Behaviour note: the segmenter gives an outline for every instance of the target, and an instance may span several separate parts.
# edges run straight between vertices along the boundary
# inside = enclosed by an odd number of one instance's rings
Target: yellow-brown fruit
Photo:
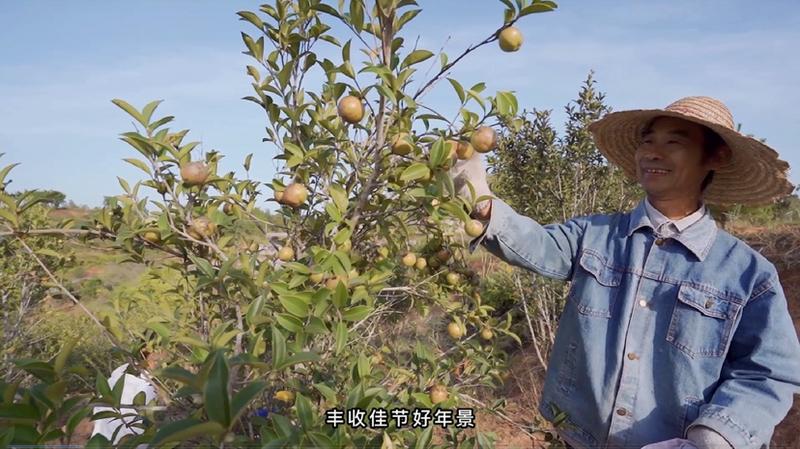
[[[474,153],[474,147],[468,142],[459,142],[457,147],[456,152],[458,159],[463,160],[467,160],[473,157]]]
[[[465,224],[465,232],[471,237],[476,237],[480,236],[483,231],[483,224],[476,220],[471,220]]]
[[[454,339],[459,339],[465,334],[462,328],[459,324],[455,322],[450,322],[447,327],[447,331],[450,337]]]
[[[411,143],[411,139],[408,133],[400,133],[393,139],[392,144],[392,153],[403,156],[409,154],[413,149],[413,144]]]
[[[283,199],[284,191],[282,190],[276,190],[274,193],[274,197],[277,202],[283,204]]]
[[[500,48],[506,52],[514,52],[520,49],[523,42],[523,36],[521,32],[518,28],[511,26],[513,27],[508,27],[501,31],[498,38]]]
[[[340,100],[338,104],[338,114],[346,122],[353,124],[360,122],[364,115],[364,106],[361,100],[354,96],[346,96]]]
[[[204,184],[209,176],[209,168],[204,162],[200,161],[185,163],[181,166],[180,173],[182,179],[185,184],[192,186]]]
[[[447,400],[448,398],[448,392],[446,387],[442,385],[435,385],[431,390],[430,395],[430,399],[433,404],[438,404]]]
[[[352,244],[351,240],[347,240],[337,247],[338,250],[346,253],[350,251],[352,248]]]
[[[443,248],[438,251],[437,250],[436,256],[442,263],[447,262],[450,258],[452,254],[448,249]]]
[[[457,158],[457,153],[459,142],[455,140],[447,140],[444,145],[448,155],[444,162],[443,167],[448,170],[453,164]]]
[[[319,283],[323,280],[324,276],[324,274],[322,273],[312,273],[310,276],[310,280],[314,283]]]
[[[402,258],[402,262],[405,266],[410,267],[414,266],[417,262],[417,258],[415,254],[411,252],[409,252]]]
[[[460,281],[460,277],[458,273],[452,272],[451,272],[446,275],[446,280],[448,284],[453,286],[458,285]]]
[[[495,130],[487,126],[481,126],[474,131],[471,138],[471,143],[474,148],[474,150],[480,153],[487,153],[496,147],[497,136]]]
[[[206,217],[199,217],[193,220],[188,230],[190,236],[198,240],[201,240],[205,238],[210,237],[216,232],[217,226],[216,224]]]
[[[227,202],[226,202],[223,207],[223,211],[226,215],[230,215],[234,213],[235,209],[235,205],[231,203]]]
[[[480,335],[482,339],[487,340],[487,341],[492,339],[494,335],[492,330],[488,328],[484,328],[481,332]]]
[[[419,259],[418,257],[415,265],[418,270],[422,270],[426,268],[427,266],[427,262],[425,258],[420,257]]]
[[[159,232],[157,231],[146,231],[143,236],[143,239],[151,243],[156,244],[160,242],[161,241],[161,237]]]
[[[287,403],[292,403],[294,400],[295,396],[293,392],[285,390],[281,390],[277,392],[276,392],[274,396],[274,399]]]
[[[342,278],[338,276],[335,277],[331,278],[329,278],[326,282],[326,287],[331,290],[335,290],[337,287],[339,282],[341,281],[345,286],[345,288],[348,284],[347,280]]]
[[[303,184],[293,183],[286,187],[281,198],[280,202],[291,207],[296,208],[305,202],[308,196],[308,190]]]
[[[290,246],[286,245],[288,246],[283,246],[278,252],[278,258],[282,261],[289,261],[293,259],[295,254],[294,255],[294,251]]]

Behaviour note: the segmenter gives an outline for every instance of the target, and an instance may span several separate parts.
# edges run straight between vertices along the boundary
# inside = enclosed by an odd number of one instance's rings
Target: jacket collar
[[[715,221],[712,217],[708,208],[705,208],[703,216],[693,224],[672,238],[679,242],[692,252],[702,262],[709,253],[715,239],[718,229]],[[628,237],[638,230],[644,227],[650,228],[653,232],[654,227],[649,218],[646,211],[645,200],[642,200],[635,209],[629,213],[629,224],[627,232]]]

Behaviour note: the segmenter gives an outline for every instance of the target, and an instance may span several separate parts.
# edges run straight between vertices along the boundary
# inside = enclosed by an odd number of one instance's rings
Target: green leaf
[[[451,201],[443,202],[440,207],[448,212],[453,216],[465,223],[470,220],[469,215],[464,209],[459,202]]]
[[[13,403],[11,404],[6,404],[0,405],[0,420],[8,420],[16,424],[33,424],[37,422],[39,418],[39,413],[36,407],[28,404]]]
[[[325,398],[326,401],[335,404],[337,401],[337,394],[332,388],[325,384],[321,383],[315,383],[314,386]]]
[[[512,10],[512,11],[515,10],[515,7],[512,1],[510,0],[498,0],[502,3]]]
[[[348,199],[346,191],[338,184],[332,184],[329,188],[329,193],[334,203],[340,212],[344,213],[347,209],[348,203]]]
[[[18,163],[14,163],[4,167],[4,168],[0,169],[0,185],[1,187],[4,183],[5,179],[10,171],[17,166],[21,164]]]
[[[240,20],[246,21],[250,23],[260,30],[263,30],[264,26],[263,20],[256,14],[252,12],[248,11],[240,11],[236,14],[240,16]]]
[[[123,100],[119,99],[113,99],[112,103],[116,105],[122,109],[146,128],[148,124],[145,118],[131,105]]]
[[[553,2],[549,1],[537,1],[537,2],[522,9],[519,13],[519,17],[523,17],[530,14],[548,12],[555,10],[557,8],[557,4]]]
[[[424,178],[430,175],[430,170],[428,166],[422,163],[416,162],[408,167],[401,173],[400,178],[401,181],[406,182],[418,179]]]
[[[313,407],[310,401],[302,394],[298,393],[296,396],[296,400],[295,404],[297,409],[297,414],[301,425],[306,431],[312,428],[314,424]]]
[[[196,388],[200,386],[196,375],[189,371],[179,366],[174,365],[162,369],[159,376],[171,379],[186,385],[193,386]]]
[[[465,92],[463,88],[460,83],[456,80],[451,78],[447,78],[453,87],[459,99],[462,104],[465,102],[466,97]]]
[[[308,432],[307,435],[313,442],[315,447],[321,449],[333,449],[339,447],[331,438],[324,434],[320,432]]]
[[[300,352],[285,359],[281,364],[276,366],[276,369],[281,370],[287,368],[296,364],[310,362],[316,362],[320,360],[320,356],[318,354],[311,352]]]
[[[275,317],[278,323],[284,328],[291,332],[297,333],[302,332],[304,327],[302,321],[295,317],[289,314],[276,314]]]
[[[18,367],[26,371],[46,383],[50,383],[54,382],[54,371],[51,365],[47,363],[36,360],[18,360],[14,362]]]
[[[249,403],[256,399],[267,386],[267,383],[259,381],[255,381],[250,383],[235,394],[231,401],[232,424],[235,424],[238,419],[244,411]]]
[[[362,0],[350,0],[350,12],[349,16],[350,22],[355,29],[356,33],[360,33],[362,31],[364,22],[364,12],[362,2]]]
[[[190,418],[165,424],[155,435],[149,446],[159,446],[171,442],[178,442],[193,439],[198,437],[212,435],[214,436],[219,435],[227,429],[217,422],[201,422],[195,418]]]
[[[414,9],[406,11],[397,21],[397,25],[394,27],[395,31],[400,31],[405,24],[414,19],[421,11],[421,9]]]
[[[347,321],[359,321],[363,319],[369,315],[373,311],[373,307],[365,305],[361,305],[350,308],[343,312],[342,318]]]
[[[213,364],[209,373],[204,390],[204,404],[206,413],[210,420],[214,421],[226,428],[231,424],[230,406],[228,393],[229,371],[227,361],[222,350],[215,351]]]
[[[342,59],[345,63],[350,61],[350,52],[351,40],[348,40],[342,48]]]
[[[62,348],[56,357],[54,361],[53,368],[54,372],[59,376],[61,375],[63,371],[67,361],[75,346],[79,339],[80,338],[76,336],[67,340],[64,344]]]
[[[248,307],[245,318],[246,321],[249,326],[253,326],[256,322],[256,318],[260,315],[263,308],[264,302],[264,295],[260,295],[253,300]]]
[[[143,161],[137,159],[131,158],[125,158],[123,160],[138,168],[142,170],[150,176],[152,176],[150,169]]]
[[[142,117],[147,125],[149,125],[153,113],[158,106],[163,100],[157,100],[149,103],[144,107],[142,113]]]
[[[432,146],[430,152],[430,163],[431,167],[438,167],[442,165],[447,159],[449,155],[449,152],[445,143],[442,139],[438,139]]]
[[[428,449],[432,436],[432,432],[435,426],[428,426],[421,432],[417,438],[414,448],[417,449]]]
[[[401,70],[406,67],[419,63],[428,59],[435,55],[431,51],[425,50],[415,50],[406,56],[401,65]]]
[[[273,365],[277,366],[283,363],[286,358],[286,341],[285,337],[281,332],[278,327],[272,325],[272,357]]]
[[[336,342],[335,352],[338,356],[345,347],[347,343],[348,336],[348,332],[347,325],[343,322],[338,322],[336,326],[335,336]]]
[[[284,309],[293,315],[302,318],[306,317],[308,314],[308,303],[303,301],[296,295],[279,295],[279,300]]]
[[[18,217],[14,211],[10,211],[6,209],[0,208],[0,218],[2,218],[6,220],[12,224],[14,228],[18,227],[19,225]]]

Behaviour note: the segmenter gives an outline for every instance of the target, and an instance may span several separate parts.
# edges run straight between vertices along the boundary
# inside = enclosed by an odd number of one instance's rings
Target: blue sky
[[[131,121],[109,101],[120,97],[139,107],[153,99],[163,99],[159,115],[175,115],[174,129],[190,128],[190,140],[202,140],[204,150],[217,149],[225,154],[222,170],[239,169],[246,154],[254,153],[252,175],[259,180],[271,181],[276,169],[274,148],[263,142],[265,118],[256,105],[241,100],[252,89],[244,69],[251,59],[241,54],[243,47],[239,32],[248,28],[234,13],[242,9],[256,10],[260,2],[193,0],[118,2],[0,0],[0,153],[6,153],[0,164],[23,163],[12,172],[12,189],[41,188],[60,190],[78,204],[100,205],[103,196],[121,193],[115,176],[136,180],[139,173],[121,159],[136,156],[117,136],[132,129]],[[527,39],[519,53],[505,54],[492,44],[470,54],[451,74],[467,85],[486,80],[488,94],[502,89],[516,91],[522,108],[554,109],[555,124],[564,122],[563,106],[574,97],[590,69],[594,70],[599,89],[607,94],[607,103],[614,109],[662,107],[685,95],[710,95],[725,101],[746,132],[764,137],[794,168],[790,176],[794,184],[800,183],[800,121],[798,80],[800,76],[800,3],[791,0],[763,2],[733,0],[705,1],[678,0],[648,1],[560,1],[558,12],[525,17],[518,25]],[[491,0],[420,0],[423,11],[403,32],[409,44],[419,37],[422,48],[443,49],[452,57],[493,31],[502,21],[502,4]],[[430,106],[448,110],[455,98],[448,84],[441,84],[425,98]]]

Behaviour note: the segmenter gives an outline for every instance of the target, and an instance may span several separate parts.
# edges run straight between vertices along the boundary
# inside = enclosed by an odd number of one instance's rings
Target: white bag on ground
[[[114,370],[108,379],[109,386],[113,389],[114,386],[119,379],[124,374],[124,383],[121,400],[121,404],[132,404],[135,396],[141,392],[145,393],[145,404],[156,398],[156,393],[154,388],[148,381],[141,377],[125,373],[128,364],[125,363]],[[110,441],[116,431],[116,435],[111,444],[117,444],[123,436],[131,434],[140,434],[144,431],[137,427],[129,427],[127,426],[141,419],[134,416],[129,416],[121,419],[111,418],[106,418],[95,421],[94,427],[92,435],[101,434]],[[122,407],[120,411],[121,415],[136,413],[135,409]],[[94,413],[98,413],[102,411],[115,411],[110,407],[94,407]]]

